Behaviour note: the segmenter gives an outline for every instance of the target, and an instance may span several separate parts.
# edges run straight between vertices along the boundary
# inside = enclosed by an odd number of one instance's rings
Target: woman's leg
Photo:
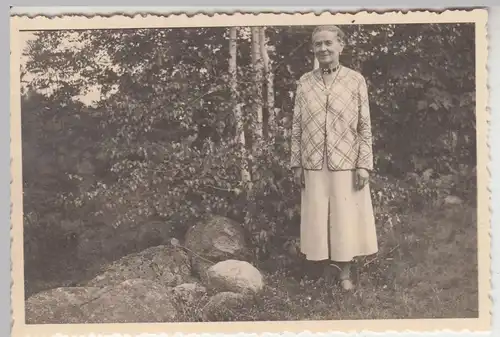
[[[346,290],[352,290],[354,287],[351,277],[351,270],[352,262],[350,261],[348,262],[335,262],[335,263],[339,268],[340,269],[339,274],[339,280],[343,289]]]

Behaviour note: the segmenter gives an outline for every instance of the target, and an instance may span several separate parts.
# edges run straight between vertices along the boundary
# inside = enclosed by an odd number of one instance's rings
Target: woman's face
[[[328,31],[320,31],[314,34],[313,41],[313,47],[314,53],[318,61],[322,65],[329,65],[338,62],[339,56],[343,49],[343,45],[338,37],[336,32]]]

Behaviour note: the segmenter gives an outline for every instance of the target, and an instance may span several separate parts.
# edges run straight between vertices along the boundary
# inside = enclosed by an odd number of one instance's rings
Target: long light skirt
[[[360,190],[355,188],[355,171],[330,171],[324,162],[322,170],[304,170],[305,182],[305,187],[302,191],[301,198],[301,250],[308,260],[319,261],[328,259],[339,262],[347,262],[358,256],[372,255],[378,251],[378,245],[369,184]]]

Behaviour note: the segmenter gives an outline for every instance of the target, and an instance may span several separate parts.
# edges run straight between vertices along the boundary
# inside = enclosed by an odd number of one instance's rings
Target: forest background
[[[90,277],[100,266],[119,257],[178,237],[181,241],[188,227],[214,213],[237,220],[246,229],[256,265],[277,269],[276,255],[288,262],[287,269],[296,264],[300,214],[300,196],[289,169],[290,131],[296,82],[301,75],[314,68],[310,26],[274,26],[262,27],[91,30],[34,32],[24,49],[22,107],[25,283],[27,295]],[[406,263],[415,257],[425,261],[418,274],[429,282],[424,291],[433,292],[444,267],[464,285],[457,291],[471,295],[454,310],[461,315],[477,315],[476,206],[475,37],[474,24],[403,24],[395,25],[342,25],[348,41],[340,62],[366,76],[370,95],[375,171],[370,179],[380,244],[379,262],[390,268],[394,255]],[[458,297],[456,291],[440,296],[440,306],[432,309],[446,311]],[[90,88],[98,88],[98,98],[90,103],[80,100]],[[142,238],[140,244],[121,233],[131,233]],[[415,304],[423,313],[428,302]]]

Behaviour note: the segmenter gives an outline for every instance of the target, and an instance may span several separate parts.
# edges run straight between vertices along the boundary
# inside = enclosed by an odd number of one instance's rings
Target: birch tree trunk
[[[252,37],[252,46],[251,50],[253,74],[254,74],[253,83],[255,89],[253,98],[254,102],[253,106],[254,110],[254,120],[252,126],[254,130],[254,134],[256,139],[253,139],[253,143],[254,147],[257,146],[258,142],[262,139],[263,133],[262,129],[263,125],[263,113],[262,108],[263,104],[262,89],[262,65],[260,51],[260,44],[259,40],[260,36],[260,27],[251,27]]]
[[[262,107],[263,103],[262,94],[262,64],[260,54],[259,31],[260,27],[251,27],[251,55],[253,79],[252,102],[252,116],[250,132],[252,145],[250,155],[247,157],[251,173],[250,172],[252,181],[246,190],[247,196],[247,202],[244,223],[248,231],[253,232],[255,225],[253,218],[257,211],[253,182],[255,182],[259,180],[256,158],[262,142],[263,130],[263,112]]]
[[[242,159],[241,164],[241,179],[243,184],[250,184],[251,178],[248,168],[245,136],[244,132],[242,111],[240,103],[238,99],[237,82],[237,27],[231,27],[230,30],[229,46],[230,54],[229,67],[230,81],[231,97],[236,127],[235,138],[234,142],[240,146],[240,154]]]
[[[260,50],[262,58],[264,71],[264,75],[266,80],[266,100],[267,120],[267,124],[266,133],[269,138],[274,139],[274,133],[276,129],[276,118],[274,108],[275,101],[274,92],[274,75],[271,68],[271,63],[268,52],[266,38],[266,27],[261,27],[259,34]]]

